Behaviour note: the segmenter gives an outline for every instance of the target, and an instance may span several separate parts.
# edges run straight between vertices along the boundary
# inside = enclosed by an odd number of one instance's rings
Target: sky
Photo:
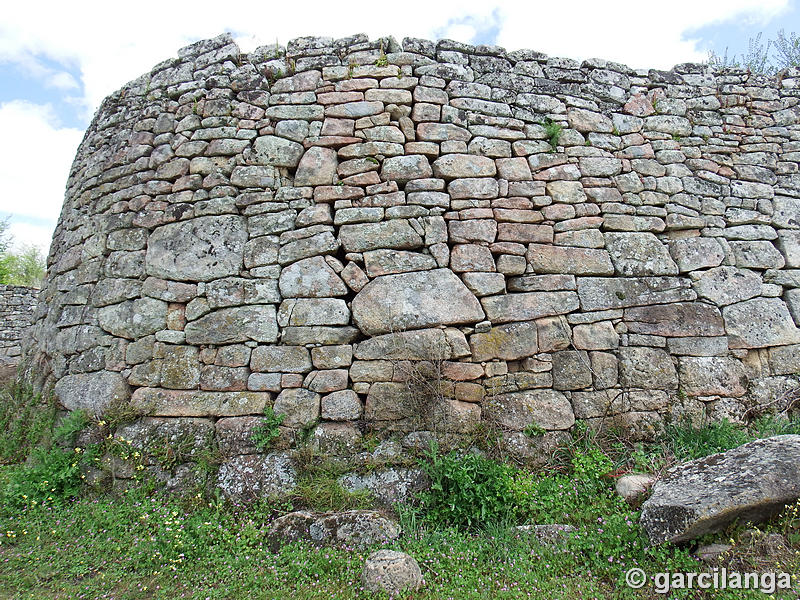
[[[264,44],[285,43],[292,38],[310,35],[341,37],[363,32],[374,38],[393,34],[398,41],[407,36],[505,46],[507,50],[528,48],[554,56],[578,59],[602,58],[624,63],[631,67],[668,69],[676,63],[706,61],[710,53],[737,55],[747,51],[748,41],[762,31],[764,39],[774,38],[778,30],[800,33],[800,0],[673,0],[669,2],[643,2],[639,0],[526,0],[409,0],[389,2],[238,0],[230,4],[204,0],[115,2],[26,0],[5,5],[0,20],[0,217],[8,219],[15,247],[32,244],[47,252],[63,199],[65,184],[74,154],[93,115],[103,98],[192,42],[230,31],[245,53]]]

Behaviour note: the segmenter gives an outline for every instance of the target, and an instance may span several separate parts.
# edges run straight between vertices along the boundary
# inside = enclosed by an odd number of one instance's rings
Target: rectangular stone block
[[[593,311],[685,301],[692,301],[696,299],[696,294],[691,288],[691,282],[682,278],[674,277],[613,278],[595,277],[579,277],[577,283],[578,292],[582,311]]]
[[[608,252],[603,249],[577,248],[537,244],[531,244],[526,255],[527,259],[537,273],[569,274],[574,275],[613,275],[615,271]]]
[[[143,387],[136,389],[131,398],[131,408],[151,416],[190,417],[223,416],[258,415],[263,414],[264,408],[272,405],[272,395],[268,392],[246,392],[242,391],[222,392],[191,390],[170,390]]]
[[[481,298],[481,303],[486,313],[487,318],[494,323],[505,323],[515,321],[527,321],[549,316],[564,314],[571,312],[579,307],[578,295],[574,292],[568,291],[560,292],[537,292],[515,293],[499,296],[492,296]]]

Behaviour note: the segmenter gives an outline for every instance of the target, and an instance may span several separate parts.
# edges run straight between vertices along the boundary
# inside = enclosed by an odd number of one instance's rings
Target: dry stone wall
[[[105,100],[78,150],[49,258],[49,273],[27,363],[39,386],[53,385],[62,406],[100,414],[122,404],[144,416],[117,433],[143,446],[156,435],[180,444],[189,464],[203,444],[213,443],[224,457],[217,482],[233,497],[288,489],[297,475],[293,452],[307,443],[324,455],[391,464],[436,436],[446,444],[469,444],[475,431],[499,430],[501,450],[532,463],[569,434],[578,419],[621,428],[636,440],[650,437],[669,419],[741,419],[784,401],[800,365],[800,70],[769,79],[740,71],[712,72],[702,65],[680,64],[670,71],[636,70],[604,60],[577,61],[444,41],[305,38],[243,54],[228,35],[191,45]],[[344,476],[348,488],[367,487],[390,499],[408,492],[418,474],[399,468]],[[260,452],[250,434],[269,407],[285,418],[272,451]],[[174,483],[181,474],[173,470],[162,477]]]
[[[23,340],[33,322],[37,303],[38,289],[21,286],[7,285],[0,285],[0,367],[15,367],[20,359]]]

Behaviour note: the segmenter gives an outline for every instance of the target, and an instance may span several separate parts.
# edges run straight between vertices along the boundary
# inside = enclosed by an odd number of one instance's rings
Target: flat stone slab
[[[235,456],[222,463],[218,471],[217,484],[225,496],[235,502],[248,502],[261,498],[268,498],[285,497],[295,487],[297,475],[288,453],[274,453],[267,455],[243,455]]]
[[[130,389],[124,378],[120,374],[107,371],[101,371],[92,373],[65,375],[56,383],[54,392],[60,404],[65,408],[72,411],[79,409],[96,416],[102,415],[106,408],[113,404],[127,401],[130,396]]]
[[[319,545],[344,545],[362,548],[395,540],[400,536],[400,529],[397,523],[375,510],[352,510],[335,513],[313,513],[306,511],[291,512],[278,518],[272,522],[266,534],[267,541],[271,548],[277,549],[280,545],[300,540],[307,540]]]
[[[797,328],[785,302],[779,298],[764,298],[760,297],[727,306],[723,310],[723,316],[731,348],[756,348],[800,343],[800,329]]]
[[[238,275],[243,263],[244,246],[248,239],[247,228],[243,217],[231,215],[197,217],[190,220],[167,224],[155,229],[149,238],[146,256],[146,270],[148,275],[176,281],[208,281],[230,275]]]
[[[487,318],[494,323],[501,323],[532,320],[544,317],[565,314],[578,309],[579,303],[577,293],[570,291],[561,291],[557,292],[535,292],[513,293],[504,295],[485,297],[481,299]]]
[[[484,318],[484,313],[477,299],[454,273],[446,268],[418,272],[413,272],[383,276],[372,280],[357,294],[352,303],[353,320],[364,334],[371,335],[402,331],[408,329],[417,329],[446,324],[461,324],[478,322]]]
[[[219,392],[192,390],[172,390],[142,387],[135,390],[131,397],[131,407],[151,416],[187,417],[257,415],[262,414],[265,407],[272,404],[272,394],[268,392],[257,392],[231,391]]]
[[[735,520],[757,522],[767,519],[800,496],[800,435],[783,435],[751,442],[729,451],[688,462],[670,469],[665,476],[654,485],[652,496],[643,504],[640,522],[652,544],[683,542],[696,539],[707,533],[721,530]]]

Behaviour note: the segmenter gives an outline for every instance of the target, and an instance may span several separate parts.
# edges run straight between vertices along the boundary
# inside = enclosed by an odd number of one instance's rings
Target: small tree
[[[9,218],[0,220],[0,284],[7,284],[34,287],[39,287],[46,271],[46,265],[45,260],[40,249],[35,246],[28,244],[24,245],[20,250],[15,251],[9,248],[13,239],[9,232]]]

